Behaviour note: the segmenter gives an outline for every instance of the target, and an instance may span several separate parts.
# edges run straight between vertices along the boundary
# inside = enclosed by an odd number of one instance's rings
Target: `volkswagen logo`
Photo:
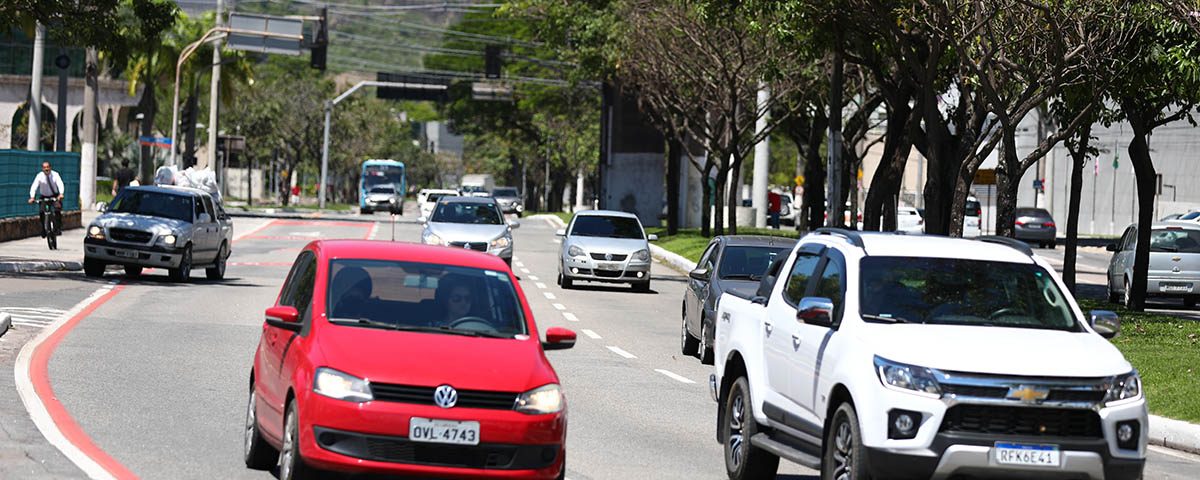
[[[434,402],[436,405],[442,408],[451,408],[456,405],[458,397],[457,391],[452,387],[448,385],[442,385],[436,388],[433,396]]]
[[[464,250],[465,249],[469,249],[471,248],[471,244],[469,242],[465,242],[463,245]]]
[[[605,260],[609,261],[613,260],[613,255],[610,253],[606,253],[605,256]]]

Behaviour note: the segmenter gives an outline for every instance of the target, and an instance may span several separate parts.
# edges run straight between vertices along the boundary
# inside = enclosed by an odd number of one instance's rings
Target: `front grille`
[[[593,274],[598,277],[609,278],[619,278],[623,275],[621,271],[608,270],[604,270],[596,269]]]
[[[941,384],[942,389],[945,394],[961,397],[968,397],[994,399],[1006,399],[1008,392],[1008,387],[997,387],[954,384]],[[1097,403],[1103,400],[1106,392],[1098,389],[1084,390],[1058,389],[1051,389],[1045,401],[1050,402]]]
[[[370,386],[375,400],[393,402],[427,405],[434,405],[434,391],[437,387],[426,387],[390,384],[372,383]],[[518,393],[469,390],[457,390],[458,398],[455,408],[473,408],[503,410],[513,410]]]
[[[148,243],[152,237],[152,233],[143,231],[121,228],[109,228],[109,236],[114,240],[133,243]]]
[[[1057,402],[1076,402],[1097,403],[1102,402],[1107,393],[1103,390],[1052,390],[1048,396],[1046,401]]]
[[[942,392],[947,395],[966,396],[980,398],[997,398],[1001,399],[1006,397],[1008,389],[1003,387],[989,387],[953,384],[941,384]]]
[[[348,456],[376,461],[483,469],[536,469],[548,467],[555,461],[561,449],[560,445],[518,445],[496,444],[460,445],[414,442],[402,437],[369,435],[325,429],[318,427],[313,430],[322,448]]]
[[[976,433],[994,435],[1047,436],[1085,438],[1102,438],[1101,422],[1097,413],[1090,410],[1030,407],[972,405],[955,405],[948,409],[941,425],[940,432],[951,432]]]
[[[487,252],[488,248],[488,243],[484,242],[451,242],[449,245],[453,247],[466,248],[471,250]]]
[[[624,261],[628,255],[622,254],[611,254],[612,259],[606,258],[606,255],[610,255],[610,254],[594,253],[589,254],[593,260],[608,261]]]

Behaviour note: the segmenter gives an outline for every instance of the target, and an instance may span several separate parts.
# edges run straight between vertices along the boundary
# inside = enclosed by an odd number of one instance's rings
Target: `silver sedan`
[[[420,217],[423,224],[421,243],[474,250],[498,256],[511,265],[513,252],[513,244],[512,229],[520,227],[517,221],[506,222],[494,199],[482,197],[442,197],[438,202],[430,217]]]
[[[558,279],[559,285],[565,288],[571,288],[575,281],[587,281],[631,284],[638,291],[649,291],[651,259],[648,242],[658,238],[654,235],[646,235],[640,222],[636,216],[623,212],[599,210],[578,212],[566,229],[559,230],[556,234],[564,238],[561,244]]]

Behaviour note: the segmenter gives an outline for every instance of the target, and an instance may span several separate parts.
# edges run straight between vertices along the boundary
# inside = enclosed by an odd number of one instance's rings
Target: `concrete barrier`
[[[41,234],[42,229],[38,215],[26,217],[17,217],[0,219],[0,242],[36,236]],[[82,217],[80,210],[63,211],[63,230],[75,229],[81,227]]]

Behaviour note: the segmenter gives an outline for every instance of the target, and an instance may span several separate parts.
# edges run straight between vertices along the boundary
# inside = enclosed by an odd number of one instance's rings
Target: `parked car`
[[[901,206],[897,208],[897,231],[909,234],[919,234],[924,233],[924,219],[922,211],[912,207]]]
[[[453,189],[422,189],[418,194],[417,199],[420,212],[418,216],[427,218],[431,216],[434,209],[439,199],[446,196],[458,196],[458,191]]]
[[[962,235],[963,238],[976,238],[982,235],[982,223],[981,219],[982,207],[977,197],[972,195],[967,198],[964,210],[963,230]]]
[[[1191,221],[1195,222],[1200,221],[1200,211],[1190,211],[1181,215],[1173,220],[1186,221]]]
[[[1047,210],[1039,208],[1016,208],[1015,215],[1014,235],[1016,239],[1038,244],[1046,248],[1054,248],[1056,244],[1056,238],[1057,234],[1056,225],[1051,215]]]
[[[1188,307],[1194,307],[1200,297],[1200,224],[1184,222],[1153,223],[1150,236],[1150,260],[1146,285],[1146,297],[1181,298]],[[1107,272],[1107,294],[1109,301],[1130,305],[1130,287],[1133,281],[1134,258],[1137,241],[1138,226],[1134,224],[1127,227],[1117,243],[1108,245],[1107,250],[1114,253],[1110,260]]]
[[[729,291],[719,300],[711,391],[719,405],[717,438],[723,445],[729,479],[773,478],[781,457],[821,471],[821,478],[1081,478],[1140,479],[1146,461],[1148,414],[1138,372],[1108,340],[1119,332],[1119,321],[1113,312],[1094,310],[1085,316],[1050,264],[1020,241],[986,236],[983,241],[931,236],[910,236],[825,229],[803,237],[789,255],[773,263],[754,294]]]
[[[795,243],[795,239],[767,236],[719,236],[712,239],[700,258],[696,268],[689,273],[688,285],[684,292],[682,309],[681,350],[684,355],[699,355],[702,363],[711,365],[716,302],[724,292],[734,289],[746,289],[753,292],[769,265],[777,255],[790,249]]]
[[[387,211],[393,214],[402,214],[402,192],[397,192],[394,186],[390,185],[377,185],[369,189],[367,196],[364,200],[364,204],[361,213],[365,214],[369,214],[375,211]]]
[[[297,257],[274,305],[268,309],[250,375],[244,434],[244,459],[247,467],[266,470],[277,466],[280,480],[321,478],[321,471],[388,474],[434,478],[562,478],[566,451],[567,406],[557,375],[542,351],[573,347],[575,333],[561,328],[549,328],[542,342],[529,305],[510,270],[494,257],[473,252],[402,243],[336,240],[311,242]]]
[[[555,234],[562,237],[558,266],[558,284],[564,288],[572,288],[575,281],[630,283],[638,291],[649,291],[651,260],[648,241],[658,240],[656,235],[646,235],[638,218],[630,213],[605,210],[587,210],[576,213],[567,228],[558,230]]]
[[[122,265],[128,276],[138,276],[146,267],[167,269],[171,279],[180,282],[189,280],[193,268],[205,268],[207,279],[224,279],[227,261],[232,251],[233,226],[231,217],[204,190],[171,186],[131,186],[125,188],[88,227],[84,241],[84,271],[87,276],[98,277],[103,275],[108,265]]]
[[[1170,214],[1163,217],[1158,220],[1161,222],[1170,221],[1179,219],[1186,214],[1180,213],[1176,213],[1174,214]]]
[[[514,213],[519,216],[523,213],[524,209],[523,202],[520,194],[515,187],[496,187],[492,193],[492,197],[495,198],[503,213],[507,214]]]
[[[448,246],[486,252],[499,257],[511,265],[513,250],[512,230],[521,226],[517,221],[506,222],[494,199],[482,197],[442,197],[430,217],[419,219],[423,225],[420,242],[424,244]]]

